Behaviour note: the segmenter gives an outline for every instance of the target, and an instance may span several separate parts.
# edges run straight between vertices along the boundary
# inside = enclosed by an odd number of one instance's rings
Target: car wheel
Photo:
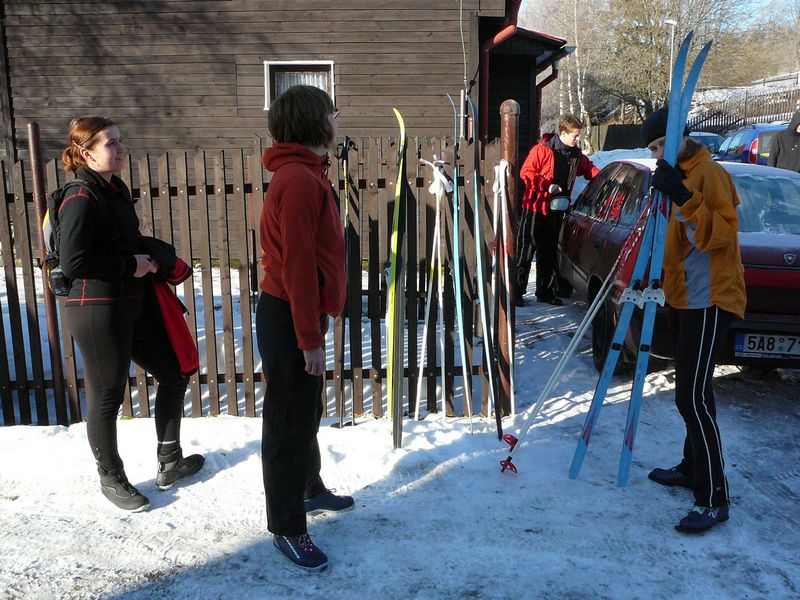
[[[594,319],[592,325],[592,356],[594,365],[598,372],[602,372],[612,341],[616,324],[614,316],[614,310],[612,302],[606,299]],[[621,353],[614,370],[614,375],[620,375],[630,370],[630,366],[623,361],[624,353]]]

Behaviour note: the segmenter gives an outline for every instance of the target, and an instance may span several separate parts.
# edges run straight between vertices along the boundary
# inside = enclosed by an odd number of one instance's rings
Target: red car
[[[766,367],[800,368],[800,207],[800,173],[752,164],[719,162],[733,177],[741,202],[738,210],[740,231],[739,235],[748,299],[745,320],[735,321],[721,350],[718,363]],[[656,162],[650,158],[611,162],[583,191],[564,220],[559,237],[558,260],[560,274],[571,284],[578,298],[591,302],[620,253],[620,249],[633,228],[649,193],[649,181]],[[592,344],[595,365],[601,370],[620,309],[619,297],[627,279],[626,275],[617,278],[614,288],[593,323]],[[658,308],[651,354],[661,358],[672,359],[673,351],[666,318],[667,310]],[[635,361],[641,322],[641,310],[636,308],[628,335],[620,369]]]

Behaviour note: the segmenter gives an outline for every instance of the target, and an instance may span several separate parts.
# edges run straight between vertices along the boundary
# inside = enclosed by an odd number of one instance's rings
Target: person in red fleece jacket
[[[524,306],[523,296],[527,287],[533,258],[536,254],[536,297],[539,302],[561,305],[557,264],[558,235],[564,212],[553,210],[550,203],[553,198],[559,196],[570,196],[576,177],[581,176],[588,180],[592,179],[600,172],[582,152],[578,144],[584,125],[576,116],[568,113],[562,116],[559,122],[558,135],[544,138],[531,149],[520,170],[520,176],[526,185],[518,221],[516,244],[517,275],[514,291],[514,302],[516,306]]]
[[[269,108],[268,126],[275,143],[263,153],[262,162],[274,174],[267,191],[260,218],[261,261],[264,270],[256,318],[257,341],[267,381],[263,412],[262,463],[268,525],[275,547],[299,567],[316,572],[327,567],[329,558],[313,543],[307,531],[306,514],[346,510],[354,506],[353,497],[336,495],[325,487],[320,476],[320,454],[317,437],[322,410],[322,387],[326,361],[324,344],[329,318],[342,312],[345,300],[345,246],[338,208],[326,175],[329,164],[328,150],[336,138],[336,110],[328,94],[314,87],[301,85],[288,88]]]

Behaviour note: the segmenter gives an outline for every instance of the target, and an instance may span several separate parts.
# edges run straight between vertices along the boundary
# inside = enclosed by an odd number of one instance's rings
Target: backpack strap
[[[87,180],[78,178],[77,178],[65,183],[62,187],[62,198],[58,207],[59,214],[64,201],[68,196],[67,191],[68,189],[77,185],[82,185],[93,202],[96,207],[97,205],[97,194],[93,188],[93,184]]]

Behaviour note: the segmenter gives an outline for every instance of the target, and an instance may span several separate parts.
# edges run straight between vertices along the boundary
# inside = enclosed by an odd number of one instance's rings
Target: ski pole
[[[351,258],[351,237],[349,233],[349,206],[350,198],[349,151],[357,148],[354,142],[347,135],[339,147],[337,158],[341,161],[341,166],[343,173],[343,200],[342,215],[345,243],[347,283],[348,291],[344,310],[341,316],[341,326],[340,357],[341,365],[338,384],[339,397],[337,403],[337,409],[339,413],[339,427],[344,428],[344,417],[346,400],[345,395],[344,370],[346,365],[345,352],[347,344],[346,340],[347,326],[347,312],[349,312],[349,305],[352,300],[350,296]],[[352,424],[355,424],[354,408],[351,401],[351,414]]]
[[[611,273],[609,273],[603,283],[600,291],[595,297],[578,329],[541,392],[536,402],[532,408],[518,437],[508,434],[502,437],[511,447],[507,458],[501,462],[501,472],[504,472],[507,468],[516,473],[517,469],[512,460],[512,456],[519,443],[525,436],[532,425],[544,402],[549,396],[567,363],[574,353],[578,344],[595,317],[611,288],[608,284],[611,278]]]
[[[434,163],[420,157],[419,162],[433,168],[433,180],[428,190],[436,197],[436,207],[434,233],[426,302],[425,319],[423,330],[421,352],[419,361],[420,365],[416,396],[417,400],[414,419],[419,421],[419,408],[421,395],[426,349],[425,343],[427,339],[430,317],[430,311],[433,292],[433,283],[436,266],[441,264],[440,222],[441,202],[445,194],[452,191],[452,186],[443,171],[444,160],[437,160],[434,155]],[[439,300],[440,306],[443,289],[440,267],[439,272]],[[444,388],[444,377],[442,383],[442,410],[445,411]],[[440,335],[442,358],[444,357],[444,337]]]
[[[509,163],[504,159],[499,162],[500,170],[500,199],[502,218],[502,244],[506,279],[505,286],[507,306],[512,307],[512,299],[509,256],[506,247],[507,242],[506,237],[506,233],[508,229],[509,219],[508,211],[507,180]],[[515,415],[514,363],[515,345],[513,337],[512,325],[511,318],[506,318],[509,360],[509,380],[510,394],[511,414]]]
[[[530,412],[522,429],[517,437],[509,434],[502,437],[511,447],[507,458],[501,462],[501,473],[508,469],[516,473],[517,469],[512,461],[513,455],[520,442],[527,434],[544,402],[549,396],[569,360],[575,352],[578,344],[588,329],[612,288],[612,283],[617,274],[618,268],[622,267],[630,253],[623,250],[617,258],[594,298],[587,312],[567,348],[564,352]],[[641,235],[640,231],[634,230],[626,241],[626,245],[629,249],[635,246],[636,242]],[[649,202],[642,212],[649,210]]]

